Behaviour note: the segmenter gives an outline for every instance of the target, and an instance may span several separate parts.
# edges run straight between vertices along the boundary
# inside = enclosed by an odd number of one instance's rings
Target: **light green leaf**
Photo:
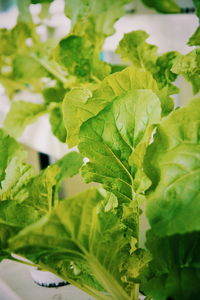
[[[190,81],[193,87],[193,90],[194,94],[198,93],[200,89],[200,49],[198,48],[194,50],[185,55],[179,56],[177,57],[171,70],[174,73],[183,75],[186,79],[186,80]]]
[[[73,26],[69,35],[60,42],[55,52],[55,59],[66,68],[70,75],[78,77],[79,82],[90,81],[97,82],[107,76],[111,71],[109,64],[101,61],[99,56],[103,46],[105,38],[115,32],[113,25],[124,13],[124,5],[131,0],[117,0],[113,2],[112,0],[94,1],[91,0],[87,1],[78,0],[72,1],[65,0],[65,11],[67,16],[72,19]]]
[[[115,194],[120,202],[129,203],[134,197],[133,187],[134,175],[134,169],[129,164],[129,157],[141,141],[149,127],[159,122],[161,112],[159,98],[150,90],[133,90],[123,94],[118,97],[95,117],[91,118],[82,125],[80,132],[80,136],[79,151],[85,156],[89,158],[90,162],[83,167],[82,172],[86,182],[96,181],[103,184],[104,187]]]
[[[141,0],[145,3],[144,4],[151,8],[153,8],[159,12],[164,13],[179,13],[181,12],[181,8],[177,5],[176,1],[172,0],[161,0],[163,1],[157,0]]]
[[[167,300],[165,299],[183,300],[198,299],[200,291],[199,281],[200,279],[200,232],[194,232],[189,234],[179,235],[175,235],[168,237],[159,238],[150,231],[147,236],[147,248],[150,250],[153,257],[152,261],[149,263],[149,267],[143,275],[141,288],[146,295],[156,300]]]
[[[10,163],[11,165],[15,159],[15,157],[19,155],[24,157],[24,153],[22,153],[22,147],[11,137],[5,132],[1,129],[0,130],[0,158],[1,156],[0,165],[0,182],[1,182],[5,179],[6,175],[6,170]]]
[[[63,104],[63,109],[64,123],[68,133],[67,138],[67,142],[70,147],[75,146],[78,142],[78,134],[82,123],[98,113],[116,97],[122,95],[126,92],[136,89],[150,89],[159,96],[160,96],[163,110],[166,109],[168,112],[168,99],[166,99],[166,95],[162,92],[158,90],[157,84],[150,73],[133,67],[129,67],[124,70],[110,75],[103,80],[95,90],[91,90],[86,88],[77,88],[72,90],[66,94]]]
[[[174,85],[171,83],[176,80],[177,76],[177,74],[173,73],[171,70],[172,67],[174,62],[177,57],[181,57],[181,54],[175,51],[170,51],[158,57],[156,64],[157,69],[155,73],[153,75],[157,82],[160,88],[168,87],[168,93],[169,95],[178,93],[179,89]]]
[[[147,43],[146,40],[149,36],[145,31],[139,30],[137,31],[133,31],[124,35],[123,39],[120,42],[116,52],[121,55],[122,59],[126,61],[131,61],[135,67],[136,67],[148,70],[152,72],[155,68],[155,64],[158,56],[157,50],[158,52],[158,47]]]
[[[200,99],[196,98],[190,102],[187,106],[176,110],[163,120],[158,128],[153,144],[149,146],[145,160],[145,171],[153,183],[152,187],[153,191],[149,196],[147,213],[149,220],[154,232],[158,235],[163,236],[200,230],[200,224],[199,220],[200,210],[200,138],[199,133],[200,111]]]
[[[83,158],[81,154],[77,152],[71,152],[67,154],[54,164],[60,168],[59,171],[58,175],[56,176],[57,182],[58,183],[59,183],[64,179],[71,177],[77,174],[83,163]]]
[[[40,116],[46,113],[47,113],[47,108],[45,105],[41,104],[37,104],[29,102],[19,101],[16,101],[12,102],[11,107],[5,119],[4,123],[4,127],[12,136],[16,137],[20,136],[26,127],[28,125],[32,123]]]
[[[200,26],[198,26],[198,27],[194,33],[189,39],[188,43],[186,43],[190,46],[200,46]]]
[[[44,170],[40,171],[40,173],[34,177],[30,179],[28,183],[23,187],[25,188],[21,191],[21,195],[23,192],[23,200],[26,204],[31,206],[38,210],[42,215],[47,212],[51,210],[52,208],[58,204],[58,200],[59,198],[58,194],[60,186],[63,180],[73,176],[77,174],[79,170],[83,163],[82,157],[79,153],[75,152],[70,152],[72,153],[67,154],[62,158],[55,163],[56,164],[51,165]]]
[[[108,212],[107,213],[99,211],[99,206],[103,200],[103,196],[95,189],[91,189],[76,196],[63,201],[52,213],[46,216],[37,223],[30,226],[23,230],[10,241],[11,249],[15,252],[27,257],[44,268],[51,270],[70,282],[83,289],[98,299],[130,300],[130,297],[126,291],[126,283],[122,281],[119,266],[125,262],[130,250],[130,241],[127,235],[127,230],[125,225],[121,224],[119,219],[115,214]],[[73,269],[77,264],[79,272]],[[107,291],[109,296],[102,292]],[[112,257],[109,255],[112,251]],[[134,288],[134,282],[131,287]]]
[[[47,71],[32,57],[27,55],[17,55],[14,60],[13,63],[13,77],[18,80],[20,80],[19,79],[24,81],[27,83],[34,78],[47,77],[48,75]]]
[[[60,141],[64,143],[66,142],[67,134],[66,130],[64,126],[63,119],[62,111],[60,107],[57,107],[52,110],[51,110],[50,114],[50,118],[49,120],[51,125],[51,129],[53,133]]]
[[[19,228],[23,228],[38,220],[38,216],[37,211],[35,211],[33,207],[28,206],[25,204],[21,204],[14,200],[8,200],[4,201],[0,201],[0,222],[14,226]]]
[[[18,22],[31,23],[32,21],[32,17],[30,11],[29,12],[29,7],[31,3],[31,0],[17,0],[17,2],[19,13],[18,18]]]
[[[12,199],[23,201],[24,197],[24,193],[26,196],[26,191],[24,191],[24,187],[35,174],[33,167],[29,165],[24,163],[25,156],[26,158],[25,152],[21,152],[21,154],[19,154],[12,159],[12,160],[8,165],[6,169],[6,175],[5,179],[1,182],[2,188],[0,191],[0,200],[9,200],[7,199],[14,200]]]
[[[168,52],[162,55],[163,56],[158,56],[157,50],[157,46],[146,43],[146,39],[150,36],[144,31],[138,30],[140,31],[134,31],[124,35],[124,38],[120,42],[117,51],[122,57],[125,60],[132,62],[134,66],[144,70],[147,70],[152,73],[153,78],[157,81],[158,87],[157,94],[161,100],[162,106],[162,115],[164,116],[168,114],[173,110],[174,104],[173,99],[168,96],[175,93],[176,93],[180,90],[171,83],[176,80],[177,74],[172,73],[171,68],[176,57],[179,57],[179,53],[174,51]]]
[[[26,204],[31,206],[35,209],[39,211],[41,215],[43,215],[47,212],[50,211],[58,199],[57,200],[57,195],[55,194],[55,190],[57,181],[56,180],[56,176],[58,176],[59,172],[59,167],[55,165],[53,165],[48,167],[43,171],[42,171],[37,175],[35,177],[31,178],[29,182],[27,183],[22,192],[24,197],[22,200],[27,202],[26,203]]]
[[[11,251],[9,250],[8,243],[9,238],[10,238],[17,234],[20,230],[33,223],[37,221],[39,218],[38,212],[33,208],[30,206],[25,205],[27,204],[21,204],[14,200],[6,200],[4,201],[0,201],[0,261],[6,258],[12,259],[11,255]]]
[[[0,192],[0,200],[8,200],[8,199],[12,200],[21,198],[19,194],[23,188],[24,185],[34,176],[34,172],[33,167],[29,165],[24,163],[26,158],[26,154],[22,147],[11,137],[6,134],[1,128],[0,130],[0,154],[1,158],[0,171],[0,185],[1,183]]]
[[[97,113],[98,113],[99,109],[98,104],[96,106],[94,102],[90,103],[92,104],[88,103],[88,99],[92,97],[92,93],[89,89],[83,88],[76,88],[68,92],[65,97],[63,103],[63,108],[62,106],[63,111],[64,121],[65,127],[67,131],[67,142],[69,147],[72,147],[78,143],[78,135],[80,127],[80,126],[83,122],[91,117]]]
[[[82,0],[74,0],[76,1],[69,0],[65,0],[65,11],[67,16],[71,19],[73,24],[74,24],[80,20],[85,20],[92,19],[89,21],[95,21],[95,30],[98,34],[102,34],[106,36],[114,34],[114,30],[113,26],[116,21],[124,14],[124,5],[132,1],[129,0],[117,0],[113,2],[112,0],[93,1],[93,0],[86,1]]]
[[[85,32],[91,31],[94,36],[96,35],[94,28],[90,28],[92,27],[92,23],[88,23],[89,28],[85,29],[82,36],[80,32],[84,28],[75,28],[71,34],[65,38],[60,41],[58,46],[55,51],[55,58],[58,63],[64,66],[70,75],[77,77],[81,81],[79,82],[101,80],[110,73],[110,66],[104,62],[99,60],[99,54],[101,50],[103,45],[104,39],[101,35],[95,37],[85,36]]]
[[[13,259],[10,256],[11,251],[9,251],[7,243],[8,239],[16,234],[23,228],[37,221],[41,217],[58,204],[58,198],[59,186],[63,179],[77,174],[82,164],[82,156],[78,153],[72,152],[66,155],[60,160],[53,165],[42,171],[36,176],[32,167],[24,163],[26,156],[22,148],[14,139],[9,136],[0,128],[0,153],[1,157],[0,172],[0,183],[1,181],[0,195],[0,260],[7,258]]]

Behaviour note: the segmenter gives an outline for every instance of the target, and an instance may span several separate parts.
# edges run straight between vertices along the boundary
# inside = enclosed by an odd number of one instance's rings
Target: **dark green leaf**
[[[153,8],[157,10],[158,12],[165,13],[179,13],[181,12],[181,8],[177,5],[176,1],[172,0],[161,0],[163,1],[157,0],[141,0],[145,3],[144,4],[151,8]]]

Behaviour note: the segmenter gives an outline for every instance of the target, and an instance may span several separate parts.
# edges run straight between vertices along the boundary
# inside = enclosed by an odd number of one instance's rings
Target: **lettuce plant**
[[[12,252],[30,260],[37,267],[53,272],[99,300],[138,300],[141,292],[149,299],[160,300],[190,300],[199,298],[200,264],[200,188],[200,98],[194,98],[184,107],[174,109],[173,94],[180,92],[174,82],[180,74],[191,83],[195,94],[199,92],[200,69],[199,48],[195,48],[185,56],[173,50],[159,56],[157,46],[147,43],[148,34],[143,31],[136,31],[125,34],[116,51],[129,66],[114,66],[98,59],[105,38],[113,33],[114,22],[123,14],[123,6],[130,1],[78,1],[66,1],[65,14],[72,19],[72,28],[69,35],[56,42],[50,29],[46,40],[41,42],[36,30],[38,26],[33,20],[28,8],[30,3],[47,2],[53,1],[19,1],[19,22],[11,31],[1,30],[2,40],[1,80],[13,101],[0,133],[0,201],[0,259],[13,259]],[[25,163],[25,155],[21,147],[11,135],[18,137],[26,126],[38,116],[49,111],[53,132],[70,147],[78,146],[79,152],[70,153],[38,174],[34,173],[33,168]],[[63,179],[78,174],[79,170],[86,183],[95,182],[100,185],[66,199],[59,199],[59,187]],[[18,90],[25,90],[29,93],[36,92],[43,95],[43,103],[16,101],[15,95]],[[161,11],[179,12],[175,1],[156,1],[154,6],[151,1],[143,1]],[[141,219],[145,213],[149,222],[145,246],[142,239]],[[49,16],[47,11],[49,4],[45,3],[42,7],[41,15]],[[198,40],[198,33],[189,40]],[[198,1],[194,1],[196,6],[198,16]],[[5,66],[9,66],[11,70],[7,73]],[[83,157],[89,161],[83,164]],[[31,45],[27,44],[31,35]]]

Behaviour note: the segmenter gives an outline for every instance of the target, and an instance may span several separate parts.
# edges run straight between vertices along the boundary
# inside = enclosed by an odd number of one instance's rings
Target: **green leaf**
[[[0,182],[1,182],[5,179],[6,175],[6,170],[9,164],[11,164],[17,155],[20,155],[20,152],[24,157],[24,153],[22,154],[22,147],[11,137],[4,131],[1,128],[0,131],[0,158],[1,156],[0,165]]]
[[[171,83],[176,80],[177,76],[177,74],[173,73],[171,70],[172,67],[176,58],[181,56],[181,54],[175,51],[170,51],[158,57],[156,64],[157,70],[153,75],[156,80],[160,89],[161,88],[167,87],[169,95],[178,93],[179,89],[174,85]]]
[[[67,16],[72,19],[73,26],[69,35],[60,42],[55,52],[55,59],[66,68],[70,75],[78,77],[79,82],[90,81],[96,81],[101,80],[108,75],[111,71],[109,64],[101,61],[99,56],[103,46],[105,38],[115,32],[113,25],[124,13],[124,5],[131,0],[117,0],[113,2],[112,0],[94,1],[91,0],[87,1],[78,0],[72,1],[65,0],[65,11]]]
[[[96,116],[90,119],[83,124],[80,131],[80,136],[79,151],[85,156],[89,158],[90,162],[83,167],[82,172],[86,182],[96,181],[103,184],[104,187],[115,194],[120,202],[129,203],[134,197],[133,187],[134,175],[134,170],[129,164],[129,157],[141,141],[146,131],[150,127],[160,121],[160,102],[157,96],[150,90],[133,90],[123,94],[115,99],[112,103],[107,106]]]
[[[116,52],[121,55],[122,59],[126,61],[131,61],[135,67],[136,67],[148,70],[152,72],[154,70],[156,61],[158,56],[158,47],[147,43],[146,40],[149,36],[145,31],[139,30],[137,31],[133,31],[124,35],[123,39],[120,42]]]
[[[198,0],[193,0],[194,5],[196,9],[196,14],[200,19],[200,1]]]
[[[43,171],[42,171],[37,175],[35,177],[31,178],[22,191],[24,196],[22,200],[27,202],[26,203],[26,204],[31,206],[35,209],[40,212],[40,215],[44,215],[46,212],[50,211],[58,199],[57,200],[57,195],[55,194],[55,190],[57,182],[56,177],[59,173],[59,167],[55,165],[53,165],[48,167]]]
[[[50,115],[50,119],[51,129],[53,133],[60,141],[64,143],[66,142],[67,134],[66,130],[64,126],[63,119],[62,111],[60,107],[57,107],[52,110],[51,109]]]
[[[156,93],[159,97],[162,92],[159,92],[156,81],[155,81],[150,73],[133,67],[129,67],[124,70],[110,75],[103,80],[95,90],[91,90],[87,88],[77,88],[72,90],[66,94],[63,104],[63,109],[64,123],[68,133],[67,138],[67,142],[70,148],[78,143],[78,134],[82,123],[95,115],[103,109],[107,105],[116,97],[122,95],[126,92],[135,89],[149,89]],[[168,102],[171,103],[165,96],[167,95],[161,96],[162,109],[168,111],[172,108],[170,105],[168,109]]]
[[[189,39],[187,44],[190,46],[200,46],[200,26],[198,26],[198,27],[194,33]]]
[[[78,153],[72,152],[66,155],[60,160],[53,165],[42,171],[36,176],[32,167],[24,163],[26,156],[22,148],[14,139],[9,136],[0,128],[0,153],[1,157],[0,172],[0,180],[1,184],[0,193],[0,253],[1,251],[0,259],[8,258],[11,252],[8,248],[7,242],[10,237],[13,236],[23,228],[37,221],[41,217],[52,209],[52,207],[57,205],[58,201],[58,197],[59,187],[62,181],[66,178],[71,177],[77,173],[82,165],[82,156]]]
[[[65,0],[65,11],[67,16],[72,20],[73,24],[77,22],[82,19],[85,20],[91,19],[91,21],[95,22],[95,30],[98,34],[102,34],[102,32],[105,36],[112,35],[114,32],[113,24],[124,14],[124,5],[130,2],[130,0],[118,0],[114,1],[110,0],[95,1],[91,0],[87,1],[79,0],[71,1],[73,0]]]
[[[171,68],[174,60],[178,56],[178,52],[169,52],[159,57],[157,51],[157,46],[146,43],[146,39],[150,36],[144,31],[138,30],[139,31],[134,31],[124,35],[124,38],[120,42],[117,51],[122,57],[125,60],[127,60],[133,63],[133,65],[142,70],[147,70],[151,72],[158,85],[156,93],[159,97],[161,101],[162,107],[162,115],[164,116],[168,114],[172,111],[174,106],[173,99],[168,96],[178,92],[178,88],[170,83],[176,79],[177,75],[171,72]]]
[[[47,71],[32,57],[27,55],[17,55],[14,60],[13,63],[13,76],[15,79],[19,79],[24,81],[27,83],[29,83],[29,81],[35,78],[47,77],[48,75]]]
[[[30,206],[25,205],[27,204],[21,204],[14,200],[6,200],[4,201],[0,201],[0,261],[6,258],[8,258],[12,259],[10,255],[11,255],[11,251],[9,250],[8,243],[9,238],[10,238],[17,234],[20,230],[33,223],[37,221],[39,218],[38,212],[33,208]]]
[[[26,204],[31,206],[40,212],[41,215],[43,215],[57,205],[59,197],[58,194],[60,185],[64,179],[66,179],[75,175],[79,172],[80,167],[82,166],[83,162],[82,156],[78,153],[74,152],[70,152],[72,153],[67,154],[62,158],[55,163],[56,164],[51,165],[44,170],[40,171],[40,173],[29,180],[29,181],[24,187],[23,191],[23,200]]]
[[[55,165],[59,167],[59,172],[56,177],[57,183],[59,183],[64,179],[71,177],[72,177],[78,173],[83,163],[83,158],[81,154],[77,152],[71,152],[67,154],[62,158],[55,163]]]
[[[81,124],[92,116],[95,115],[95,111],[97,114],[99,110],[98,104],[92,103],[88,103],[88,99],[92,97],[92,93],[89,89],[83,88],[76,88],[71,90],[71,91],[67,93],[64,99],[62,108],[63,112],[63,117],[65,127],[67,131],[67,142],[69,147],[72,147],[78,143],[78,135]]]
[[[156,300],[167,300],[165,299],[183,300],[198,299],[200,291],[199,281],[200,279],[200,232],[194,232],[189,234],[179,235],[174,235],[170,237],[158,238],[150,231],[147,236],[147,246],[153,256],[153,258],[149,265],[149,269],[144,272],[141,288],[146,295]]]
[[[0,200],[19,200],[23,199],[22,195],[20,194],[23,189],[23,186],[34,176],[34,172],[33,168],[29,165],[24,163],[26,158],[26,154],[22,147],[11,137],[6,134],[1,128],[0,131],[0,154],[1,158],[0,171],[0,185],[1,183],[0,192]]]
[[[26,127],[28,125],[32,123],[40,116],[46,113],[47,113],[47,109],[45,105],[41,104],[37,104],[29,102],[19,101],[16,101],[12,102],[11,107],[5,119],[4,123],[4,127],[9,133],[10,134],[15,137],[19,137],[22,133]]]
[[[21,204],[14,200],[6,200],[0,202],[0,219],[2,223],[21,228],[23,228],[38,220],[37,210],[36,212],[33,207],[28,206],[25,204]]]
[[[200,26],[198,26],[196,30],[192,36],[190,38],[187,44],[190,46],[199,46],[200,44]],[[199,19],[199,23],[200,21],[200,1],[198,0],[193,0],[194,5],[196,10],[195,11],[196,14]]]
[[[86,81],[94,79],[96,77],[102,79],[110,73],[110,67],[107,63],[100,61],[99,56],[103,43],[104,39],[100,36],[95,39],[85,36],[85,30],[83,36],[79,35],[79,29],[76,29],[77,33],[72,33],[64,39],[60,41],[58,46],[55,51],[55,59],[66,68],[69,73],[74,76],[78,77],[80,81]],[[86,32],[91,31],[95,36],[95,32],[93,28],[86,29],[85,28]],[[91,26],[90,22],[89,24],[90,28]]]
[[[91,189],[76,196],[63,201],[59,206],[37,223],[30,226],[22,231],[10,241],[11,249],[15,252],[27,257],[44,268],[51,270],[70,282],[83,289],[98,299],[106,299],[127,300],[131,298],[126,291],[126,283],[122,281],[119,266],[123,264],[129,254],[130,248],[130,242],[128,238],[125,225],[120,224],[120,221],[115,214],[108,212],[107,213],[99,211],[99,205],[103,201],[103,197],[96,189]],[[94,286],[103,287],[99,292]],[[108,292],[110,296],[106,296],[103,291]],[[79,272],[75,267],[78,266]],[[112,257],[109,255],[112,251]]]
[[[200,49],[198,48],[190,52],[184,56],[178,56],[174,62],[172,69],[171,69],[173,73],[179,74],[183,75],[186,79],[192,83],[193,89],[194,94],[198,93],[200,89]]]
[[[172,0],[161,0],[163,1],[157,0],[141,0],[145,3],[144,4],[151,8],[153,8],[159,12],[164,13],[179,13],[181,12],[181,8],[177,5],[176,1]]]
[[[30,12],[29,9],[30,3],[31,5],[31,0],[17,0],[17,2],[19,13],[18,18],[18,22],[31,23],[32,21],[32,17]]]
[[[25,152],[21,152],[23,153],[17,154],[8,165],[6,169],[6,175],[5,179],[1,182],[2,188],[0,191],[0,200],[9,200],[7,199],[14,200],[18,200],[23,201],[24,197],[24,193],[26,196],[26,191],[24,191],[24,185],[26,185],[29,180],[35,175],[33,167],[29,165],[24,163],[25,157],[26,157]]]
[[[153,184],[151,189],[153,190],[149,196],[147,213],[149,220],[154,232],[158,235],[163,236],[200,230],[200,223],[199,221],[200,209],[200,141],[199,136],[200,106],[200,99],[196,98],[186,106],[175,111],[163,120],[158,128],[154,141],[149,147],[145,160],[145,171],[147,175],[151,180]]]
[[[46,103],[48,104],[52,102],[58,103],[56,102],[62,102],[65,94],[66,92],[66,90],[61,86],[57,86],[55,87],[45,88],[42,92],[45,102]]]
[[[173,100],[168,96],[172,94],[178,93],[179,89],[171,83],[177,78],[177,74],[172,73],[171,68],[173,65],[174,61],[177,57],[181,56],[178,52],[174,51],[168,52],[162,55],[163,56],[158,56],[157,46],[146,43],[146,39],[150,36],[144,31],[139,30],[137,31],[133,31],[129,33],[124,35],[124,38],[120,42],[117,51],[121,56],[124,60],[132,62],[134,66],[142,69],[151,72],[158,85],[159,93],[157,92],[162,104],[162,116],[168,115],[171,110],[172,112],[174,105]]]

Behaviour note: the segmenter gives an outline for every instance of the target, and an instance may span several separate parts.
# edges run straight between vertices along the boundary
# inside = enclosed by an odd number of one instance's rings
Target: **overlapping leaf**
[[[0,193],[0,244],[1,260],[9,255],[9,250],[7,250],[7,240],[23,228],[36,221],[42,216],[52,209],[58,202],[58,196],[59,186],[63,179],[70,177],[77,174],[82,164],[82,156],[78,153],[72,152],[68,154],[51,166],[36,175],[32,167],[24,162],[25,161],[26,155],[22,148],[14,139],[9,136],[1,129],[0,132],[0,152],[1,156],[0,173],[0,180],[1,184]]]
[[[96,89],[92,90],[85,88],[77,88],[73,90],[66,94],[63,104],[63,114],[65,126],[67,130],[67,142],[70,147],[75,146],[78,142],[78,134],[82,123],[98,113],[116,97],[121,95],[126,92],[136,89],[150,89],[160,97],[160,93],[158,89],[157,84],[150,73],[133,67],[129,67],[124,70],[120,72],[115,73],[105,78],[102,82]],[[168,105],[163,101],[163,97],[161,94],[161,102],[162,108],[167,110]]]
[[[200,209],[200,146],[199,134],[200,114],[200,99],[196,98],[190,102],[187,106],[174,111],[170,116],[163,120],[157,131],[154,142],[148,149],[146,159],[146,172],[153,184],[152,188],[153,192],[149,196],[147,215],[153,230],[160,236],[191,232],[196,230],[200,230],[200,223],[199,219]]]
[[[158,47],[154,45],[146,43],[146,39],[150,36],[144,31],[140,30],[137,31],[135,31],[125,34],[123,38],[120,42],[116,52],[120,54],[123,60],[127,61],[127,60],[132,62],[134,66],[148,70],[152,72],[155,68],[155,64],[158,56]]]
[[[196,49],[190,52],[184,56],[185,55],[179,56],[178,56],[174,62],[172,69],[171,69],[173,73],[180,74],[184,76],[192,85],[194,94],[198,93],[200,89],[200,49],[196,47]]]
[[[82,154],[89,158],[90,162],[86,164],[83,168],[82,174],[87,182],[93,181],[102,183],[105,188],[113,192],[121,202],[129,203],[133,197],[134,168],[129,165],[129,158],[131,154],[139,144],[148,129],[160,121],[160,102],[157,96],[150,90],[144,90],[134,90],[125,93],[118,97],[95,117],[91,118],[82,125],[80,132],[80,138],[79,149]]]
[[[194,232],[189,234],[179,235],[175,235],[168,237],[159,238],[150,231],[147,236],[147,247],[151,252],[153,259],[149,264],[149,268],[143,274],[142,284],[141,288],[144,293],[156,300],[172,299],[177,300],[184,299],[182,300],[198,299],[200,290],[199,282],[200,278],[200,232]]]
[[[131,298],[126,291],[126,282],[121,281],[120,266],[125,263],[130,250],[130,238],[125,225],[121,224],[119,219],[114,213],[101,211],[100,205],[104,198],[97,190],[91,189],[76,196],[63,201],[51,214],[46,216],[39,222],[26,228],[11,240],[10,246],[15,252],[27,257],[42,266],[53,271],[78,286],[82,286],[89,293],[99,299],[104,299],[127,300]],[[109,296],[102,292],[107,291]],[[134,282],[131,286],[134,287]]]

